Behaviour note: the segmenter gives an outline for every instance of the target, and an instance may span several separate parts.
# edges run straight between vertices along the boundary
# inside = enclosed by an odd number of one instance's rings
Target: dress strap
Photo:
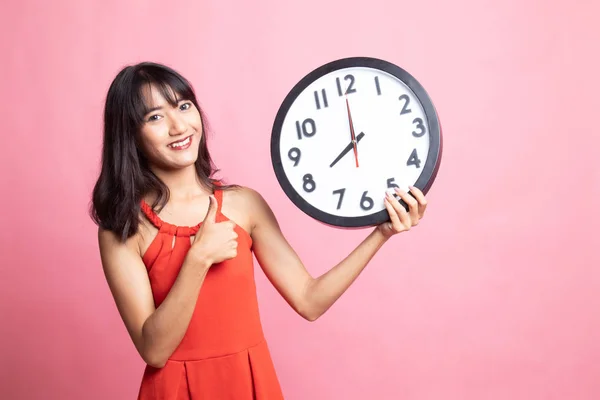
[[[221,213],[222,202],[223,192],[221,189],[215,189],[214,194],[215,198],[217,201],[217,214]]]
[[[188,237],[196,234],[200,227],[201,222],[196,225],[192,227],[186,226],[179,226],[163,221],[155,212],[152,208],[146,201],[142,199],[140,203],[142,211],[149,221],[161,232],[166,233],[172,236],[179,236]]]
[[[163,222],[160,218],[154,211],[150,205],[143,199],[142,199],[140,203],[142,211],[147,218],[155,227],[159,229],[163,226]]]

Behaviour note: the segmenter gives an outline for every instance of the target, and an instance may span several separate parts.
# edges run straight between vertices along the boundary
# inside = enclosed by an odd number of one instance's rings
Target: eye
[[[160,119],[160,115],[156,114],[154,115],[153,115],[148,118],[148,122],[151,122],[156,121]]]
[[[189,102],[187,102],[183,104],[180,107],[180,109],[183,111],[187,110],[191,108],[191,103]]]

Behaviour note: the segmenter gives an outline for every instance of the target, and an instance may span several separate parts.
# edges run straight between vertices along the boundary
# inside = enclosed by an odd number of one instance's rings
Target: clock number
[[[300,160],[301,155],[301,151],[297,148],[295,147],[291,149],[290,149],[288,153],[288,158],[289,156],[290,160],[294,161],[294,167],[297,166]]]
[[[360,205],[363,210],[367,211],[373,208],[374,204],[374,203],[373,199],[367,196],[368,191],[365,191],[362,196],[361,199]]]
[[[303,184],[303,189],[307,192],[309,193],[315,190],[316,186],[316,183],[315,183],[311,174],[305,174],[303,178],[304,183]]]
[[[341,206],[345,192],[346,189],[344,188],[342,189],[334,190],[333,192],[334,196],[335,194],[339,194],[340,196],[338,201],[337,208],[339,210]]]
[[[407,162],[407,166],[414,165],[415,165],[417,169],[420,168],[421,161],[418,157],[416,147],[412,152]]]
[[[418,132],[413,131],[412,134],[415,137],[422,137],[426,132],[425,127],[423,124],[423,120],[420,118],[416,118],[413,120],[413,124],[416,123],[417,125]]]
[[[355,80],[354,76],[351,74],[349,74],[344,77],[344,80],[349,81],[351,81],[350,82],[347,89],[346,90],[343,94],[340,78],[336,78],[337,87],[339,96],[343,96],[345,94],[349,94],[354,93],[357,91],[353,87]]]
[[[303,121],[302,126],[299,121],[296,121],[296,127],[297,131],[298,139],[302,139],[302,136],[311,137],[316,133],[316,125],[313,119],[309,118]]]
[[[399,188],[399,184],[398,186],[395,182],[395,178],[389,178],[387,181],[387,187],[391,189],[395,188]],[[393,196],[397,199],[399,199],[399,197],[394,190]]]
[[[400,115],[406,114],[411,112],[412,110],[408,108],[408,105],[410,101],[409,95],[404,94],[399,97],[399,98],[400,101],[404,101],[404,104],[402,109],[400,113]]]
[[[377,75],[375,78],[374,77],[377,93],[377,95],[381,95],[381,90],[379,80]]]
[[[319,93],[318,91],[314,91],[314,94],[316,105],[317,110],[321,109],[321,103]],[[326,90],[322,88],[321,93],[323,100],[323,107],[326,108],[328,107],[328,103],[327,99]]]

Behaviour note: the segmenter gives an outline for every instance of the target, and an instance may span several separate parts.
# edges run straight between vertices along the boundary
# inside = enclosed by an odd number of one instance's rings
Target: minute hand
[[[345,156],[348,152],[354,148],[354,143],[351,141],[330,165],[330,167],[332,167]],[[363,138],[365,134],[362,131],[356,138],[357,143]]]

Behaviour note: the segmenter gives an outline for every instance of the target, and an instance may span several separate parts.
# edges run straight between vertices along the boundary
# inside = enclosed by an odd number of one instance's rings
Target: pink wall
[[[600,169],[596,155],[600,140],[595,122],[599,102],[598,5],[592,2],[554,1],[341,1],[150,1],[30,1],[12,2],[1,14],[2,167],[0,297],[0,399],[134,399],[143,367],[116,311],[99,265],[95,228],[85,212],[100,160],[102,100],[112,77],[123,64],[151,59],[170,64],[192,80],[215,130],[211,149],[226,178],[260,190],[274,209],[285,233],[315,276],[343,258],[367,233],[331,230],[301,214],[279,189],[269,159],[270,128],[280,102],[297,80],[315,67],[337,58],[358,55],[381,57],[401,65],[415,75],[429,91],[441,115],[445,136],[444,161],[431,193],[428,216],[416,230],[398,236],[380,252],[357,282],[323,318],[312,324],[297,317],[258,271],[257,278],[264,325],[287,399],[526,400],[600,399],[600,241],[599,237]],[[321,244],[333,235],[337,242],[326,252]]]

